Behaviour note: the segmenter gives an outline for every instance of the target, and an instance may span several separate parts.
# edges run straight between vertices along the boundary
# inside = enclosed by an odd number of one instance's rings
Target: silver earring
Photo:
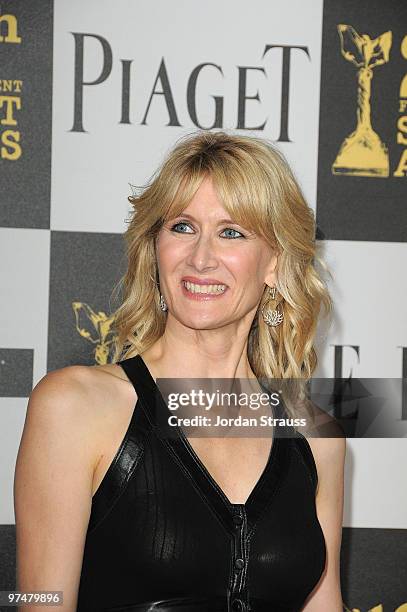
[[[269,301],[275,301],[276,289],[275,285],[274,287],[269,287],[269,291],[270,297],[264,304],[261,310],[263,319],[267,325],[275,327],[279,325],[283,321],[284,315],[283,311],[280,312],[276,307],[271,309],[266,307]]]
[[[168,310],[168,307],[164,299],[162,294],[160,292],[160,307],[163,312],[164,310],[164,312]]]

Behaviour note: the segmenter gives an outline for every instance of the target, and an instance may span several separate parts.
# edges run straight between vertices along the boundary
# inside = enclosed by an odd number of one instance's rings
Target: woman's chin
[[[178,321],[185,326],[194,329],[204,330],[207,329],[215,329],[223,326],[225,322],[221,316],[221,313],[203,314],[198,313],[190,314],[188,317],[184,311],[182,316],[178,318]]]

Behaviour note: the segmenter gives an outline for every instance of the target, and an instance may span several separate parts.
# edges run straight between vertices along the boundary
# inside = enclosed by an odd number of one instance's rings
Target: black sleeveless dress
[[[325,539],[316,514],[315,499],[317,472],[312,452],[307,440],[297,431],[295,437],[274,436],[267,464],[245,504],[231,504],[194,451],[182,429],[168,424],[168,417],[171,413],[143,359],[138,355],[119,362],[135,388],[138,398],[127,432],[94,496],[85,544],[78,596],[77,612],[145,612],[157,610],[167,612],[298,612],[322,575],[326,559]]]

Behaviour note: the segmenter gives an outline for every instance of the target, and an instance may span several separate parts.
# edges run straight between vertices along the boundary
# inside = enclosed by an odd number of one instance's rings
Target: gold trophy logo
[[[371,90],[371,83],[374,67],[388,62],[392,39],[392,34],[389,30],[373,40],[367,34],[359,35],[350,25],[338,24],[338,30],[341,42],[341,51],[344,58],[354,63],[358,67],[357,77],[358,81],[357,104],[357,123],[356,128],[343,142],[332,166],[333,174],[358,176],[389,177],[389,163],[387,147],[373,129],[371,123],[371,108],[370,104]]]

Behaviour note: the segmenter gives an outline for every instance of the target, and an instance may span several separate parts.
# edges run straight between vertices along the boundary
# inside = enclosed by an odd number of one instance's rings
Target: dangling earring
[[[168,307],[164,299],[162,294],[160,292],[160,307],[163,312],[164,310],[164,312],[168,310]]]
[[[267,288],[271,298],[264,303],[264,304],[261,310],[263,319],[267,325],[275,327],[279,325],[283,321],[284,315],[283,311],[279,312],[277,308],[269,309],[265,310],[269,300],[275,301],[276,290],[275,286]]]
[[[156,271],[156,280],[155,280],[150,276],[151,280],[155,283],[160,293],[160,298],[159,302],[161,310],[165,312],[166,311],[168,310],[168,307],[165,301],[163,296],[160,291],[160,289],[158,273]]]

